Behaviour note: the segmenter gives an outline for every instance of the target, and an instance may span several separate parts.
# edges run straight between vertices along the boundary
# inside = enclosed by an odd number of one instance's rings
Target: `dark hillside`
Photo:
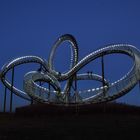
[[[14,139],[25,140],[36,139],[41,140],[46,139],[50,140],[54,139],[59,140],[57,139],[74,140],[88,140],[86,139],[95,140],[103,139],[105,140],[112,139],[110,140],[127,139],[140,139],[140,107],[133,106],[121,104],[110,103],[105,105],[103,104],[88,106],[79,106],[78,108],[74,107],[61,107],[51,106],[47,107],[46,105],[35,105],[26,107],[18,108],[16,113],[10,114],[9,113],[5,114],[1,113],[0,116],[0,140],[2,139],[6,140],[7,139]]]
[[[79,114],[83,115],[99,114],[107,113],[116,114],[136,114],[140,115],[140,107],[136,106],[129,105],[120,103],[107,103],[103,104],[97,104],[81,105],[77,106],[79,105],[64,106],[58,105],[60,106],[55,105],[43,104],[35,104],[28,106],[21,107],[16,109],[16,115],[29,116],[40,116],[45,115],[49,116],[56,115],[71,115]]]

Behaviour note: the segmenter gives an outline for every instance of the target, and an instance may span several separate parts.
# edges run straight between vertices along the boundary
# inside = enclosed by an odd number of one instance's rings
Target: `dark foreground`
[[[5,114],[1,113],[0,116],[0,140],[13,139],[25,140],[36,139],[41,140],[45,139],[50,140],[54,139],[59,140],[59,139],[72,140],[76,139],[77,140],[85,140],[89,139],[94,140],[103,139],[105,140],[110,139],[114,140],[123,139],[140,139],[140,108],[136,107],[121,105],[110,105],[105,108],[107,109],[100,110],[101,108],[99,107],[100,112],[98,111],[88,112],[81,112],[76,111],[75,113],[71,113],[71,115],[68,111],[67,113],[63,112],[57,114],[56,112],[52,114],[50,113],[49,115],[45,114],[35,114],[38,112],[34,109],[35,110],[31,112],[32,113],[26,112],[24,116],[24,112],[20,111],[14,114]],[[96,108],[97,109],[93,108],[98,110],[97,106]]]

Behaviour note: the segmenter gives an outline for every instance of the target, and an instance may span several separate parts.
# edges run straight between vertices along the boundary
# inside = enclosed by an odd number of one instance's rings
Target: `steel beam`
[[[103,54],[101,58],[102,70],[102,86],[105,87],[106,83],[105,85],[105,72],[104,68],[105,70],[104,65],[104,58]],[[103,87],[103,94],[105,97],[105,90]]]
[[[15,70],[13,66],[12,71],[12,80],[11,84],[12,82],[11,87],[10,102],[10,112],[12,112],[13,102],[13,92],[14,80],[14,72]]]
[[[4,94],[4,103],[3,108],[3,112],[6,112],[6,108],[7,96],[7,87],[5,85]]]

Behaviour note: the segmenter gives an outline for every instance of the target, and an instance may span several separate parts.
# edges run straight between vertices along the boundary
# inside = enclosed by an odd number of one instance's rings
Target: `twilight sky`
[[[8,61],[12,59],[20,56],[29,55],[37,55],[43,58],[47,59],[52,46],[55,41],[59,36],[67,33],[73,35],[76,39],[78,43],[79,47],[79,60],[91,52],[104,46],[108,44],[127,43],[131,44],[135,46],[140,49],[140,1],[138,0],[69,0],[5,0],[1,0],[0,3],[0,68]],[[127,72],[128,72],[131,67],[133,63],[129,57],[124,55],[120,55],[110,55],[105,57],[105,76],[109,81],[113,81],[117,80]],[[70,49],[65,44],[60,47],[57,51],[55,62],[55,66],[58,71],[65,71],[68,67],[70,52],[69,54]],[[140,90],[138,85],[126,95],[116,101],[140,106]],[[36,65],[25,65],[21,67],[17,67],[16,72],[15,81],[15,85],[22,89],[22,82],[23,74],[31,70],[35,70],[39,67]],[[81,72],[93,71],[98,74],[101,74],[100,60],[96,60],[81,70]],[[28,102],[14,96],[14,107],[21,106],[29,103]],[[4,89],[1,83],[0,85],[0,111],[2,108],[3,95]],[[91,82],[81,82],[80,86],[83,88],[83,86],[89,87],[93,87],[95,85]],[[9,93],[7,96],[7,101],[9,98]],[[9,107],[9,103],[7,103],[7,108]]]

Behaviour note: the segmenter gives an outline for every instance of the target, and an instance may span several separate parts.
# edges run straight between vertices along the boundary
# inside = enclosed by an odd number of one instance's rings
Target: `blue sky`
[[[74,35],[78,43],[79,47],[79,60],[91,52],[105,45],[109,44],[124,43],[128,43],[134,45],[138,48],[140,48],[140,39],[139,41],[140,33],[140,0],[82,0],[43,0],[0,0],[0,68],[8,61],[14,58],[25,55],[37,55],[47,59],[52,46],[54,42],[60,35],[68,33]],[[120,55],[111,55],[106,57],[105,58],[105,77],[111,81],[116,80],[125,74],[131,68],[132,64],[131,59],[126,56]],[[55,65],[58,70],[63,70],[67,69],[69,60],[68,61],[67,56],[69,59],[69,50],[63,46],[57,50],[56,60]],[[140,106],[140,91],[137,84],[135,88],[126,95],[118,100],[117,101],[131,104]],[[16,70],[17,75],[15,81],[16,85],[22,88],[22,76],[25,71],[24,70],[28,71],[29,67],[34,70],[39,66],[25,66],[17,69]],[[100,74],[101,72],[100,64],[100,60],[98,60],[90,64],[83,69],[82,72],[90,70]],[[14,97],[14,107],[23,105],[28,103],[17,97]],[[0,98],[0,109],[2,108],[3,92],[3,87],[0,83],[0,89],[1,93]],[[88,86],[86,81],[84,84]],[[91,86],[94,83],[90,83]]]

